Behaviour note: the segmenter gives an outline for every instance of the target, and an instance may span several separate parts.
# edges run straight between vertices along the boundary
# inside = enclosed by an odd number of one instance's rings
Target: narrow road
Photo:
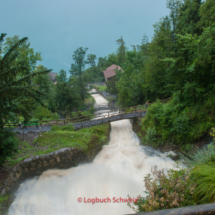
[[[21,129],[19,127],[12,130],[15,132],[26,133],[30,131],[35,132],[39,132],[39,130],[40,132],[39,127],[33,126],[35,127],[29,127]],[[46,131],[50,131],[51,126],[41,126],[41,132]]]

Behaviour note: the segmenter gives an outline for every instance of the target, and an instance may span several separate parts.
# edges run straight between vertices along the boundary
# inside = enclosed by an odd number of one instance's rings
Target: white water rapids
[[[147,154],[147,148],[140,145],[136,134],[133,132],[130,120],[121,120],[111,123],[111,128],[110,141],[108,145],[104,146],[100,153],[97,155],[92,163],[84,164],[65,170],[49,170],[43,173],[38,180],[37,178],[28,180],[21,184],[14,201],[9,210],[9,215],[111,215],[117,215],[130,214],[135,212],[124,202],[114,202],[113,197],[127,199],[128,195],[135,198],[139,195],[144,196],[144,177],[151,172],[151,167],[158,166],[158,169],[165,169],[174,168],[176,165],[174,161],[167,157],[152,156]],[[103,199],[109,198],[112,202],[96,202],[95,204],[84,202],[84,200],[96,198]],[[82,202],[78,202],[78,197],[82,198]],[[96,95],[98,98],[100,95]]]

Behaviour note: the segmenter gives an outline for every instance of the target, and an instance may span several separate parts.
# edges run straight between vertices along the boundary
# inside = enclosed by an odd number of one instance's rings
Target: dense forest
[[[215,120],[214,116],[215,92],[215,2],[212,0],[203,1],[199,0],[167,0],[167,6],[170,11],[170,15],[161,18],[159,22],[154,25],[154,35],[150,43],[145,35],[141,44],[133,47],[132,51],[127,50],[122,37],[116,41],[119,46],[117,52],[109,55],[105,58],[99,58],[97,66],[93,69],[89,69],[88,74],[94,77],[94,72],[98,70],[114,63],[121,66],[125,73],[117,73],[115,81],[112,85],[112,89],[118,96],[118,102],[121,106],[126,107],[143,104],[148,100],[150,104],[155,101],[172,97],[171,101],[164,105],[160,103],[150,106],[147,115],[142,123],[143,130],[153,135],[161,136],[162,140],[166,140],[176,143],[191,143],[203,137],[209,129],[214,126]]]

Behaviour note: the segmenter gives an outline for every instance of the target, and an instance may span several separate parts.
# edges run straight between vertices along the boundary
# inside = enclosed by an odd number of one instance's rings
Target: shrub
[[[98,92],[99,90],[99,86],[93,85],[93,88],[97,90]]]
[[[155,127],[151,128],[149,127],[147,131],[147,133],[145,137],[145,141],[148,143],[153,143],[157,140],[156,135],[157,133]]]
[[[194,194],[195,198],[198,203],[203,203],[201,204],[207,203],[211,203],[215,201],[215,173],[214,175],[215,169],[215,163],[211,162],[209,162],[209,163],[197,166],[192,171],[192,175],[194,178],[196,185],[197,185]]]
[[[213,142],[215,142],[215,130],[214,126],[211,130],[213,131],[210,132],[210,136],[214,137],[213,138]]]
[[[52,115],[52,119],[60,119],[60,115],[57,114],[59,113],[55,113]]]
[[[191,148],[189,153],[186,156],[186,157],[182,155],[182,157],[187,166],[191,168],[205,164],[211,162],[215,162],[215,146],[213,145],[209,145],[203,148],[193,147]]]
[[[8,157],[12,156],[13,153],[17,151],[18,144],[18,140],[15,137],[15,133],[10,130],[11,129],[4,128],[0,128],[0,164],[2,164],[7,158]]]
[[[74,127],[72,125],[68,125],[62,126],[55,125],[51,126],[51,131],[74,131]]]
[[[71,118],[73,118],[78,117],[78,113],[76,112],[72,112],[71,115],[70,119]]]
[[[53,114],[46,108],[40,105],[39,106],[38,105],[33,113],[35,118],[39,120],[42,120],[46,118],[49,119],[53,118]]]
[[[154,172],[152,169],[152,173],[154,177],[153,179],[150,174],[143,180],[145,181],[146,193],[149,194],[145,197],[138,197],[136,202],[132,203],[135,205],[128,203],[128,206],[132,208],[136,212],[146,212],[165,209],[181,207],[192,205],[195,205],[194,197],[193,192],[195,189],[195,185],[191,179],[189,174],[185,169],[175,170],[169,170],[167,175],[165,175],[163,170],[159,172],[155,166]]]
[[[60,126],[60,131],[74,131],[74,126],[70,125],[66,125],[64,126]]]
[[[58,131],[59,130],[59,126],[57,125],[52,125],[51,127],[51,131]]]
[[[201,105],[192,104],[187,100],[182,101],[180,97],[180,93],[176,93],[171,100],[167,104],[163,104],[159,101],[153,104],[149,105],[146,116],[142,119],[142,129],[146,134],[148,127],[155,127],[158,135],[167,142],[174,142],[174,144],[194,143],[195,141],[199,141],[201,137],[202,137],[207,133],[210,128],[214,126],[214,120],[212,117],[210,108],[205,109],[205,104]],[[213,135],[215,136],[215,131]]]
[[[94,114],[95,110],[96,109],[92,106],[91,106],[88,112],[90,113],[88,114]]]

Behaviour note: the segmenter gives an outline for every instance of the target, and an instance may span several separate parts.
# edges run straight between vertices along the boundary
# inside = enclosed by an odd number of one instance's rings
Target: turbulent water
[[[9,215],[86,215],[116,215],[134,213],[132,209],[127,206],[128,195],[133,199],[139,195],[144,196],[144,184],[143,180],[145,176],[151,172],[151,167],[158,166],[158,169],[167,169],[175,167],[175,162],[169,158],[152,155],[151,152],[139,144],[139,140],[133,131],[132,126],[129,120],[122,120],[111,123],[111,128],[110,141],[108,145],[103,147],[100,153],[97,155],[92,163],[80,165],[77,167],[66,170],[50,170],[43,173],[40,177],[25,182],[21,184],[16,196],[15,200],[11,206],[9,211]]]

